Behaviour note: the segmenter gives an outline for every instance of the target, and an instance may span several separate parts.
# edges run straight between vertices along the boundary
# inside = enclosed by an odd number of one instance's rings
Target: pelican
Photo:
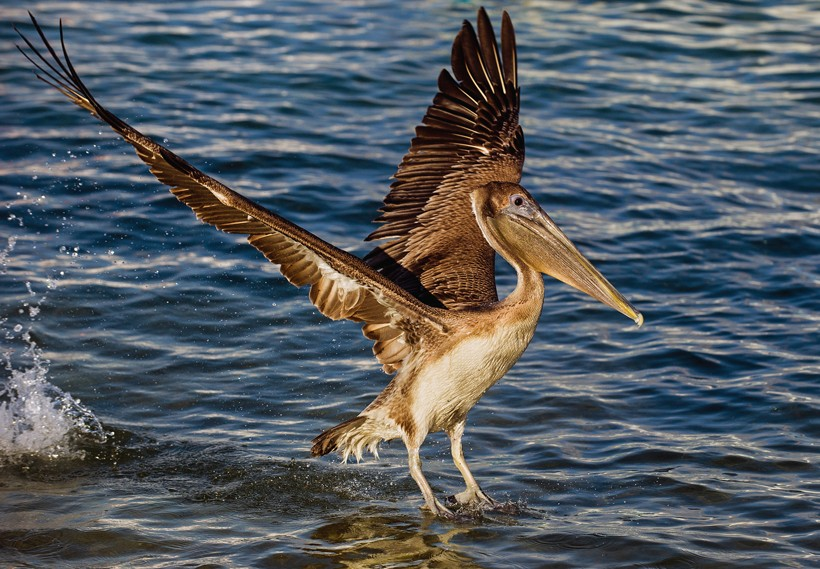
[[[95,99],[76,71],[68,55],[60,21],[61,54],[54,49],[33,15],[29,15],[45,50],[18,32],[29,49],[17,48],[38,68],[37,77],[112,127],[150,168],[150,172],[201,220],[227,233],[243,235],[296,287],[309,286],[309,299],[325,316],[359,323],[385,373],[394,376],[385,389],[360,414],[322,432],[312,442],[311,454],[318,457],[333,452],[360,460],[366,450],[377,456],[379,442],[400,438],[407,448],[410,474],[421,490],[426,508],[435,515],[452,519],[461,507],[493,508],[499,505],[479,487],[465,460],[461,443],[467,414],[489,388],[513,366],[532,339],[544,303],[544,274],[558,279],[642,324],[643,317],[593,266],[520,183],[524,158],[524,137],[518,121],[520,95],[515,35],[509,14],[503,12],[500,48],[484,8],[478,11],[477,30],[465,20],[452,46],[451,73],[443,69],[438,78],[438,91],[396,173],[376,222],[381,225],[366,238],[381,242],[363,259],[348,253],[234,191],[118,118]],[[467,487],[443,504],[436,497],[422,470],[419,450],[429,432],[444,431],[449,437],[453,460]],[[517,285],[506,298],[498,299],[494,270],[496,252],[516,270]]]

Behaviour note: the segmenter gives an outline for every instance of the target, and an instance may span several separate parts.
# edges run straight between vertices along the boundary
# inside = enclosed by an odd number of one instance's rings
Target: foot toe
[[[499,505],[478,487],[476,488],[469,488],[458,494],[448,497],[447,500],[448,505],[479,505],[491,507]]]
[[[427,509],[433,514],[444,519],[452,520],[456,519],[456,515],[448,508],[442,504],[436,499],[433,504],[428,504],[424,507]],[[449,502],[449,498],[447,501]]]

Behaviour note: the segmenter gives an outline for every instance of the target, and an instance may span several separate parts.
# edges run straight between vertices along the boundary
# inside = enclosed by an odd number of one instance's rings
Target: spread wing
[[[478,35],[467,20],[452,45],[452,77],[446,69],[441,72],[438,82],[439,90],[416,132],[409,151],[400,164],[377,221],[382,225],[369,236],[369,240],[390,240],[376,247],[365,259],[369,264],[428,304],[450,308],[473,306],[497,300],[494,270],[494,252],[480,232],[472,210],[470,196],[472,189],[489,181],[519,182],[524,158],[524,137],[518,122],[519,94],[514,31],[508,13],[503,13],[500,54],[489,18],[483,8],[478,11]]]
[[[385,372],[392,373],[419,347],[420,341],[446,332],[439,310],[425,305],[357,257],[337,248],[289,221],[247,199],[196,168],[169,150],[131,127],[106,109],[93,97],[76,72],[67,54],[61,23],[60,32],[63,59],[58,56],[34,17],[29,15],[48,53],[42,53],[21,33],[33,56],[18,48],[39,69],[38,77],[61,92],[73,102],[107,123],[133,147],[159,181],[171,187],[171,192],[194,211],[199,219],[225,232],[246,235],[249,242],[280,268],[284,276],[296,286],[310,285],[310,300],[325,315],[333,319],[347,319],[363,323],[363,335],[375,341],[373,349]]]

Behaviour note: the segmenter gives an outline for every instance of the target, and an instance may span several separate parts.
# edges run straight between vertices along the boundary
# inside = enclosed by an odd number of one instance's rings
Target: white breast
[[[414,395],[414,413],[419,425],[427,425],[430,431],[439,430],[462,418],[472,408],[485,392],[505,374],[519,358],[532,338],[536,322],[519,322],[497,327],[490,334],[479,336],[470,336],[456,342],[448,352],[421,370]]]

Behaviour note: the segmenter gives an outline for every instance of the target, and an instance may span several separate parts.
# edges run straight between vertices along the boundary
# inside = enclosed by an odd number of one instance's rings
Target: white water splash
[[[5,341],[0,358],[7,376],[0,380],[0,465],[32,457],[51,459],[84,458],[84,453],[76,443],[85,442],[104,443],[108,436],[97,417],[77,400],[48,381],[48,362],[31,336],[31,328],[40,313],[42,304],[48,293],[37,296],[30,283],[26,282],[29,298],[17,312],[30,320],[25,324],[9,322],[9,318],[0,319],[0,337]],[[8,245],[0,254],[0,260],[4,265],[14,246],[14,241],[10,238]],[[56,281],[49,279],[47,285],[49,289],[56,288]],[[15,344],[23,347],[15,349]]]
[[[0,251],[0,274],[4,274],[7,270],[8,260],[7,262],[9,256],[13,250],[16,244],[17,239],[13,236],[9,236],[8,238],[6,247]]]
[[[70,407],[72,402],[70,396],[66,398],[63,392],[48,382],[46,378],[47,368],[37,366],[21,370],[15,370],[7,366],[10,375],[0,392],[0,455],[7,459],[20,455],[41,455],[52,458],[56,458],[65,454],[73,423],[69,415],[64,412],[66,406]]]
[[[78,442],[105,443],[107,436],[105,430],[95,415],[78,400],[48,381],[48,362],[42,356],[41,351],[31,338],[29,332],[25,331],[18,337],[28,345],[18,359],[25,363],[16,369],[12,361],[15,352],[10,349],[4,350],[2,357],[7,376],[0,388],[0,463],[13,462],[25,457],[34,457],[54,459],[69,458],[83,458],[84,453],[76,447]],[[13,329],[19,331],[20,324]],[[7,329],[6,340],[10,336]]]

